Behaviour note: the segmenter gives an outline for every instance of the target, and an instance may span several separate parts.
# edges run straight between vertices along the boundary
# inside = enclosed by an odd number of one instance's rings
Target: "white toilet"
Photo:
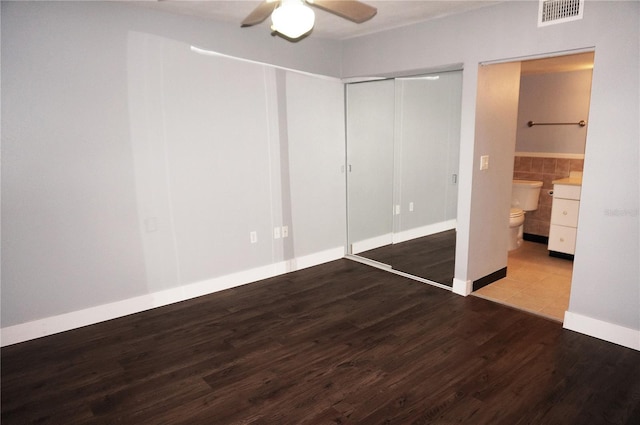
[[[522,245],[523,237],[523,227],[526,211],[533,211],[538,208],[539,196],[543,182],[539,181],[517,180],[513,180],[512,185],[511,207],[510,211],[509,230],[509,251],[515,250]]]

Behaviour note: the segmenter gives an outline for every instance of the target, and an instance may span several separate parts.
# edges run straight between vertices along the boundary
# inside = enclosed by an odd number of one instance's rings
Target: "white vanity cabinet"
[[[573,255],[575,252],[575,247],[577,230],[580,199],[581,185],[576,183],[576,179],[567,179],[554,180],[554,187],[548,248],[551,254],[557,253]]]

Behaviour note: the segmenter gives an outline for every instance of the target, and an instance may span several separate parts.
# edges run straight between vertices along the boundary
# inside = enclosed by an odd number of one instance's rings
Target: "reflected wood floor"
[[[52,336],[2,348],[2,424],[418,424],[640,424],[640,353],[563,329],[555,322],[475,297],[463,297],[349,260],[340,260],[282,276]]]
[[[393,269],[449,286],[453,285],[455,261],[455,243],[456,233],[454,229],[407,241],[378,248],[363,252],[357,255],[390,265]]]

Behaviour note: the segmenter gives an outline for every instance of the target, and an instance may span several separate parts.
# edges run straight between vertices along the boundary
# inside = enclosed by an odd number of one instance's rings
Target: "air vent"
[[[572,21],[582,19],[584,6],[584,0],[540,0],[539,7],[538,26],[544,26]]]

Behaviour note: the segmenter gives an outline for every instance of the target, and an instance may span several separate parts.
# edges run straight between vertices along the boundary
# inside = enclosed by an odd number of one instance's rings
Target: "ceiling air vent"
[[[539,5],[538,26],[543,26],[562,23],[570,21],[582,19],[583,16],[584,0],[540,0]]]

